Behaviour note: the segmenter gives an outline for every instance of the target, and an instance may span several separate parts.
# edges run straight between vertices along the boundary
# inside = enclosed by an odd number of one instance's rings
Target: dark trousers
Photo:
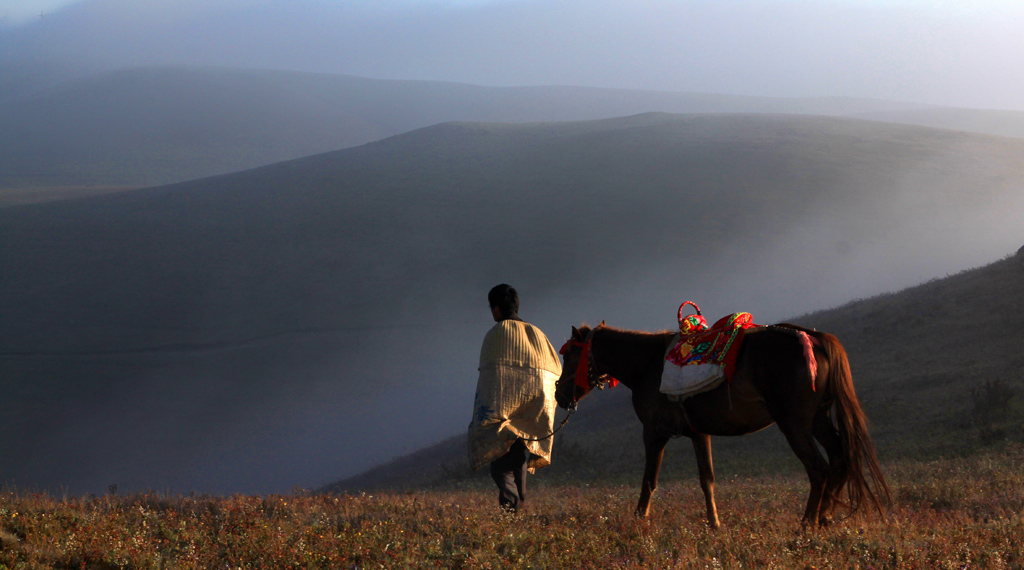
[[[493,461],[490,465],[490,473],[498,488],[499,492],[498,501],[501,509],[512,512],[517,512],[520,503],[525,499],[525,492],[527,469],[530,454],[526,448],[525,441],[517,440],[506,454]]]

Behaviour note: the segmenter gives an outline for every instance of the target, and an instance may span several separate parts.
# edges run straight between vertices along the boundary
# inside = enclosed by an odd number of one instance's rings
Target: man
[[[526,474],[550,464],[553,437],[545,437],[552,433],[556,405],[554,399],[555,383],[562,371],[559,356],[545,335],[537,328],[521,320],[518,315],[519,299],[516,290],[506,283],[493,288],[488,295],[492,316],[497,323],[485,336],[481,351],[478,381],[473,418],[469,426],[469,453],[471,466],[475,471],[489,462],[491,475],[499,489],[499,506],[503,511],[515,513],[524,499]]]

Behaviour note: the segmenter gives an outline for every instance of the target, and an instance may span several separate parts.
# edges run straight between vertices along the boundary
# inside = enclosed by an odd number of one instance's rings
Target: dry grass
[[[588,486],[542,485],[534,489],[526,508],[517,516],[498,515],[494,490],[480,480],[449,491],[349,496],[314,494],[218,497],[141,495],[64,498],[7,492],[0,496],[0,568],[732,568],[1023,568],[1024,556],[1020,540],[1024,533],[1024,447],[1017,446],[972,458],[890,464],[886,467],[895,495],[886,521],[876,516],[848,520],[827,529],[804,531],[798,523],[807,484],[802,477],[720,480],[718,496],[724,529],[712,532],[705,527],[701,494],[695,481],[672,482],[659,489],[650,519],[638,521],[630,514],[637,494],[635,486]]]

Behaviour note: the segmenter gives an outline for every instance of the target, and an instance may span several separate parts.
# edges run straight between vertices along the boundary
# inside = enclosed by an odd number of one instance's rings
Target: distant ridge
[[[951,108],[931,108],[929,109],[906,109],[853,113],[849,116],[870,120],[916,125],[1018,138],[1024,138],[1024,112],[1018,111]]]
[[[385,80],[314,73],[199,67],[151,67],[126,69],[83,78],[6,100],[0,108],[0,188],[72,187],[107,186],[142,186],[164,184],[215,175],[358,145],[433,124],[450,121],[523,122],[573,121],[608,118],[654,111],[678,113],[794,113],[831,115],[914,110],[924,106],[876,100],[832,97],[795,99],[557,86],[531,87],[488,87],[446,82]]]

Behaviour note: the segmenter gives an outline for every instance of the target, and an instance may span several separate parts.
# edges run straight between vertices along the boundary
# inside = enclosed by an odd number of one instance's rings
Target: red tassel
[[[589,379],[589,358],[590,344],[585,342],[581,351],[577,369],[575,381],[576,385],[586,391],[590,390]]]

